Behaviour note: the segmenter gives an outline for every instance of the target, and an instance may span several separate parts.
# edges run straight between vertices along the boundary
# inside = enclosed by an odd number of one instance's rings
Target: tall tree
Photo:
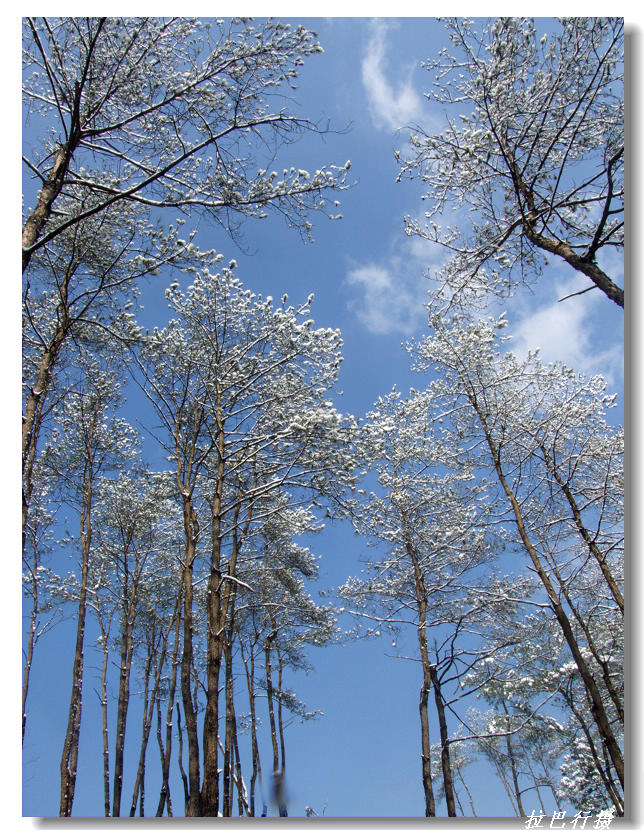
[[[325,212],[325,191],[345,189],[348,165],[319,168],[314,174],[288,167],[282,174],[267,168],[278,163],[279,148],[306,132],[322,132],[314,122],[289,114],[287,107],[273,107],[279,91],[290,91],[304,58],[322,51],[312,32],[272,20],[256,28],[248,21],[207,21],[178,18],[25,18],[23,53],[23,98],[30,129],[25,131],[24,170],[42,185],[32,208],[26,210],[22,236],[24,284],[25,353],[22,448],[23,466],[23,535],[28,521],[32,471],[51,384],[71,338],[107,331],[112,337],[128,337],[127,309],[141,279],[166,265],[200,261],[191,241],[194,231],[185,240],[178,237],[179,213],[203,212],[233,235],[244,216],[265,217],[271,207],[305,235],[310,234],[309,208]],[[158,216],[167,224],[177,218],[174,227],[157,227]]]
[[[395,390],[387,396],[380,398],[364,426],[362,436],[364,457],[377,477],[379,488],[357,500],[352,510],[355,529],[371,542],[382,545],[382,558],[369,561],[366,579],[351,578],[340,589],[342,597],[353,605],[353,614],[375,620],[377,629],[415,628],[417,640],[416,658],[421,664],[423,677],[420,691],[419,712],[421,731],[421,768],[426,817],[437,815],[432,777],[429,707],[433,690],[441,733],[443,781],[449,815],[456,815],[446,727],[437,658],[432,654],[431,629],[458,630],[465,616],[442,613],[449,604],[459,606],[470,577],[489,557],[490,549],[477,507],[481,490],[474,480],[473,469],[438,421],[432,425],[433,411],[425,394],[413,391],[406,400]]]
[[[554,256],[588,279],[588,291],[596,287],[618,306],[624,307],[624,293],[619,274],[610,271],[605,251],[623,248],[624,174],[623,75],[623,18],[578,17],[564,19],[540,32],[532,19],[498,18],[480,27],[473,21],[453,18],[446,23],[452,46],[424,64],[435,78],[427,97],[446,111],[448,123],[443,133],[429,134],[412,127],[411,152],[402,160],[399,178],[410,175],[426,184],[427,224],[408,217],[406,230],[446,247],[452,257],[438,273],[438,287],[432,301],[436,310],[446,304],[468,302],[493,294],[506,297],[520,282],[530,282],[541,273],[545,257]],[[444,211],[449,207],[469,211],[456,226],[445,226]]]
[[[78,582],[78,608],[76,618],[76,631],[68,721],[60,764],[61,778],[60,816],[71,816],[75,792],[82,707],[82,692],[84,668],[84,643],[89,594],[89,576],[94,545],[93,530],[97,488],[103,476],[134,458],[136,440],[133,431],[123,420],[111,414],[118,398],[114,372],[104,368],[89,355],[85,362],[85,376],[77,393],[66,398],[57,416],[57,427],[48,446],[44,463],[55,485],[58,497],[77,512],[79,521],[78,550],[80,572]]]
[[[351,482],[353,422],[337,413],[326,396],[338,377],[341,341],[338,330],[314,329],[309,318],[311,298],[297,309],[286,305],[286,295],[279,306],[244,289],[229,267],[218,274],[203,271],[184,295],[175,281],[168,291],[169,303],[176,316],[168,327],[143,338],[138,360],[143,379],[142,387],[156,410],[159,424],[158,437],[176,465],[176,492],[183,505],[186,546],[184,565],[184,636],[182,682],[189,755],[190,814],[217,815],[219,792],[218,753],[219,681],[228,615],[233,610],[237,572],[249,534],[276,508],[267,498],[278,491],[291,494],[295,504],[323,492],[332,494]],[[207,650],[206,703],[203,732],[203,778],[189,667],[192,660],[192,573],[201,549],[207,557]]]
[[[415,368],[422,371],[439,369],[440,377],[429,386],[436,406],[450,413],[451,430],[469,443],[468,453],[493,472],[486,499],[497,507],[497,521],[525,554],[542,587],[588,697],[588,710],[610,760],[611,770],[624,788],[624,763],[621,745],[623,714],[621,672],[619,668],[622,625],[620,604],[613,590],[620,582],[623,518],[621,512],[623,487],[620,470],[622,431],[608,426],[604,410],[615,400],[607,394],[603,378],[586,378],[559,364],[544,366],[534,353],[522,361],[500,349],[499,338],[506,320],[475,321],[456,318],[450,326],[434,317],[434,333],[409,349],[416,354]],[[607,529],[598,560],[579,530],[577,514],[543,454],[540,433],[556,439],[559,469],[566,469],[566,485],[570,492],[578,492],[586,514],[585,525],[593,522],[595,542],[602,538],[604,521]],[[609,619],[613,642],[600,644],[599,635]],[[586,583],[596,573],[602,586],[599,594],[589,592]],[[612,480],[606,502],[601,498],[604,480]],[[602,563],[611,571],[612,580],[604,579]],[[596,434],[609,437],[595,441]],[[589,462],[594,472],[587,476]]]
[[[292,168],[283,173],[253,168],[248,156],[264,145],[268,162],[279,146],[306,131],[320,132],[315,124],[272,105],[280,91],[291,89],[303,60],[322,50],[311,31],[272,20],[258,27],[245,20],[213,21],[183,18],[26,18],[24,25],[23,66],[25,100],[31,113],[43,117],[39,125],[46,137],[33,158],[24,157],[25,166],[42,184],[35,206],[26,216],[22,238],[24,270],[33,254],[68,228],[125,200],[142,205],[205,212],[229,230],[235,230],[235,216],[264,216],[271,205],[286,216],[289,222],[308,232],[307,208],[313,204],[323,208],[322,190],[344,187],[344,168],[322,168],[312,175]]]

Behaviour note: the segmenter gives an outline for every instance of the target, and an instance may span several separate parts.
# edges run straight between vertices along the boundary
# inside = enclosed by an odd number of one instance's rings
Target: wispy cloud
[[[603,374],[609,384],[621,383],[623,375],[623,350],[620,338],[616,344],[615,332],[623,323],[620,310],[615,307],[597,290],[559,302],[558,299],[587,287],[587,281],[582,284],[575,278],[555,282],[549,298],[536,308],[524,309],[523,313],[511,328],[512,339],[509,347],[517,354],[526,354],[528,350],[539,349],[541,358],[545,363],[560,361],[574,369],[589,374]]]
[[[382,21],[375,20],[371,24],[372,35],[369,41],[362,63],[362,80],[366,91],[372,118],[375,126],[381,129],[397,130],[419,120],[423,113],[423,98],[414,90],[410,77],[395,84],[389,81],[386,75],[386,55],[387,51],[386,34],[389,26]]]
[[[374,264],[367,264],[353,268],[347,273],[346,283],[355,295],[348,301],[348,308],[354,312],[361,323],[373,334],[384,334],[399,333],[409,336],[421,325],[426,318],[425,304],[427,297],[427,286],[417,271],[411,275],[397,269],[395,263],[390,262],[385,266]]]
[[[443,264],[448,255],[444,249],[425,239],[402,234],[395,230],[385,244],[385,251],[379,257],[350,263],[344,283],[348,294],[347,306],[356,316],[359,322],[374,334],[401,334],[407,337],[427,328],[428,316],[426,307],[428,300],[428,292],[432,287],[432,281],[426,278]]]

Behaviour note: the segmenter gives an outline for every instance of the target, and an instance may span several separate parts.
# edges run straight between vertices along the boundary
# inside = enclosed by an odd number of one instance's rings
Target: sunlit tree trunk
[[[568,503],[574,519],[575,527],[597,563],[606,582],[623,616],[624,613],[624,601],[623,596],[606,562],[605,557],[599,549],[595,540],[588,529],[584,524],[582,514],[574,494],[569,485],[562,477],[560,472],[556,465],[554,456],[541,443],[540,448],[547,468],[562,491]]]
[[[128,561],[128,550],[125,548],[123,562],[124,567],[122,593],[123,609],[121,639],[120,664],[114,760],[114,779],[112,816],[120,817],[121,799],[123,784],[123,773],[125,738],[130,695],[130,680],[133,655],[133,630],[136,611],[136,582],[131,584]]]
[[[506,733],[504,737],[512,778],[513,791],[519,815],[524,818],[526,817],[522,802],[521,794],[521,790],[518,777],[518,767],[516,755],[514,747],[511,742],[511,737],[509,733],[510,729],[510,723],[509,714],[505,702],[501,696],[501,704],[506,716],[504,721]]]
[[[86,454],[83,475],[80,526],[81,577],[77,616],[76,640],[72,674],[72,687],[69,706],[67,726],[60,763],[61,785],[60,807],[59,812],[62,817],[71,816],[74,797],[77,769],[82,706],[82,692],[84,661],[84,640],[88,591],[88,578],[92,537],[92,513],[94,490],[94,476],[92,443],[98,417],[96,410],[93,414],[86,443]]]
[[[430,675],[434,691],[435,703],[438,716],[441,747],[441,764],[443,776],[445,796],[448,815],[450,817],[456,816],[456,811],[453,782],[449,752],[449,745],[447,725],[445,714],[445,710],[438,673],[435,665],[430,665]]]
[[[221,592],[230,586],[222,586],[221,561],[221,517],[225,462],[225,435],[221,409],[217,405],[216,414],[216,443],[217,455],[215,479],[212,498],[210,502],[211,514],[211,556],[207,598],[207,654],[206,705],[203,730],[203,786],[201,796],[204,815],[217,816],[219,809],[218,733],[219,727],[219,678],[221,670],[225,621],[227,609],[227,603]]]
[[[110,817],[110,779],[109,746],[108,706],[107,674],[109,658],[109,629],[106,630],[99,619],[103,649],[103,658],[101,674],[100,695],[102,722],[103,766],[104,798],[104,813],[105,817]]]
[[[435,799],[433,789],[431,770],[431,750],[428,709],[428,696],[432,685],[430,663],[428,651],[426,626],[427,616],[427,593],[416,552],[411,542],[408,538],[405,542],[405,549],[413,566],[415,590],[417,605],[417,633],[423,676],[419,702],[419,711],[421,727],[421,764],[422,778],[425,801],[425,817],[435,817]],[[403,522],[407,527],[407,520],[403,510]]]
[[[243,641],[239,642],[246,675],[249,704],[250,718],[251,742],[252,773],[250,781],[249,806],[249,813],[250,817],[255,817],[255,793],[257,778],[261,778],[261,764],[257,736],[256,696],[255,691],[255,662],[254,649],[256,642],[256,638],[249,646],[249,658],[245,658]]]
[[[197,718],[192,696],[192,688],[191,677],[193,661],[193,565],[196,554],[196,545],[199,532],[199,526],[190,495],[183,497],[184,528],[186,540],[183,569],[183,652],[181,664],[181,691],[186,723],[186,730],[188,741],[188,802],[186,808],[186,816],[201,816],[200,764],[199,745],[197,731]]]
[[[146,760],[146,754],[158,687],[165,658],[164,650],[165,644],[163,642],[161,656],[158,652],[158,644],[154,642],[155,633],[153,628],[148,645],[148,655],[144,671],[144,689],[143,698],[144,704],[142,718],[141,741],[137,771],[130,807],[130,817],[135,817],[137,800],[140,800],[139,816],[144,817],[144,791]],[[150,678],[153,669],[154,683],[150,691]]]
[[[182,617],[181,609],[182,597],[182,584],[180,584],[175,613],[173,654],[172,659],[172,669],[166,715],[166,729],[165,750],[164,752],[160,726],[158,730],[158,739],[162,761],[162,781],[156,815],[161,818],[166,803],[168,816],[172,816],[172,808],[169,781],[169,777],[172,743],[172,719],[177,678],[178,652],[180,641],[180,629]],[[157,701],[158,710],[160,715],[159,701]]]

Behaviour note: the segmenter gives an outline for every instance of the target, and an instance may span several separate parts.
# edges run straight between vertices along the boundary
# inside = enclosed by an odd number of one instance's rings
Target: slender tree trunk
[[[276,795],[280,787],[279,774],[279,754],[275,713],[272,677],[271,659],[272,643],[278,633],[274,630],[267,635],[265,643],[265,670],[267,701],[270,728],[272,751],[272,763],[273,783]]]
[[[449,752],[449,741],[445,711],[437,669],[435,665],[430,665],[430,675],[434,691],[435,703],[438,715],[441,746],[441,762],[447,811],[449,817],[456,817],[456,811],[453,782]]]
[[[144,705],[142,719],[141,742],[137,771],[130,808],[130,817],[135,817],[137,801],[140,797],[140,807],[139,816],[144,817],[144,790],[146,759],[146,755],[155,703],[156,696],[162,668],[165,656],[155,660],[156,655],[156,645],[153,641],[154,635],[153,631],[151,641],[148,642],[148,655],[144,672]],[[149,687],[153,664],[154,662],[154,683],[150,694]]]
[[[483,427],[487,443],[491,453],[496,473],[513,512],[520,538],[545,589],[554,613],[592,702],[591,712],[602,739],[605,743],[613,765],[622,787],[624,787],[624,764],[622,752],[611,728],[599,689],[578,645],[573,629],[549,577],[530,539],[526,530],[520,505],[505,476],[500,460],[500,453],[493,440],[487,424],[486,418],[479,406],[474,394],[468,391],[470,401]]]
[[[87,607],[88,579],[92,538],[92,514],[94,477],[93,442],[98,413],[94,412],[86,441],[86,453],[82,484],[82,501],[80,522],[81,576],[79,600],[78,606],[75,651],[72,672],[72,683],[67,726],[60,763],[61,784],[60,817],[71,817],[74,796],[77,768],[82,708],[82,690],[84,666],[84,638]]]
[[[114,818],[120,816],[123,775],[125,736],[130,693],[130,680],[133,655],[133,629],[136,610],[136,585],[129,585],[129,572],[127,564],[128,551],[124,552],[125,559],[123,593],[123,608],[121,642],[119,685],[116,726],[116,734],[114,758],[114,777],[112,814]]]
[[[250,648],[250,653],[247,661],[244,655],[243,644],[244,643],[240,642],[240,647],[242,651],[242,659],[244,664],[247,682],[250,716],[251,742],[252,772],[250,783],[250,795],[249,816],[255,817],[255,794],[256,784],[258,776],[261,778],[261,767],[257,736],[256,702],[254,672],[255,667],[254,662],[254,649],[255,643],[251,643]]]
[[[285,756],[285,740],[283,718],[283,702],[282,698],[283,680],[283,660],[278,640],[276,640],[276,652],[278,659],[278,726],[281,762],[280,765],[280,772],[282,780],[284,780],[286,759]]]
[[[181,612],[182,590],[182,584],[180,584],[177,600],[171,677],[166,716],[166,730],[165,753],[163,749],[163,745],[159,728],[158,738],[162,759],[162,772],[163,776],[156,816],[161,818],[166,802],[168,815],[172,817],[172,809],[169,782],[169,777],[172,743],[172,716],[174,708],[174,701],[176,690],[178,659],[178,652],[180,640],[180,628],[182,616]]]
[[[239,816],[245,815],[250,817],[250,812],[248,802],[248,798],[242,774],[241,761],[239,750],[236,715],[233,700],[232,711],[232,728],[233,746],[235,758],[235,782],[238,794],[238,812]]]
[[[516,758],[516,754],[511,743],[510,735],[508,733],[510,727],[509,714],[505,702],[501,697],[501,704],[505,714],[506,732],[505,738],[506,748],[511,770],[513,788],[519,815],[524,818],[526,817],[521,798],[521,791],[518,778],[518,772]]]
[[[101,696],[102,728],[103,758],[104,804],[104,813],[105,817],[110,817],[110,781],[109,758],[109,738],[108,715],[107,678],[107,673],[109,658],[108,639],[109,635],[109,631],[105,631],[101,624],[101,635],[103,638],[103,659],[101,675]]]
[[[28,693],[30,676],[30,672],[32,664],[35,641],[35,635],[37,623],[38,605],[37,571],[38,565],[38,559],[37,554],[34,554],[34,566],[32,570],[32,588],[31,592],[32,604],[30,615],[30,621],[27,646],[23,671],[22,698],[22,743],[24,744],[27,717],[26,712],[26,705]]]
[[[222,816],[227,817],[232,816],[232,785],[234,754],[233,739],[234,717],[234,693],[231,636],[232,638],[233,614],[231,610],[228,634],[224,646],[225,668],[225,729],[223,775],[223,803]]]
[[[210,503],[211,513],[211,557],[206,609],[207,617],[207,633],[206,704],[203,729],[203,782],[201,796],[203,815],[217,816],[219,809],[218,737],[219,733],[219,680],[221,669],[225,620],[227,611],[227,603],[221,595],[222,587],[221,560],[221,516],[225,463],[225,435],[220,411],[217,407],[216,418],[218,432],[216,443],[218,454],[213,495]]]
[[[154,632],[149,645],[151,652],[146,671],[145,696],[145,703],[142,728],[142,741],[137,774],[130,811],[130,818],[135,814],[139,786],[142,794],[145,777],[145,756],[151,728],[154,709],[156,704],[158,721],[157,728],[157,736],[161,750],[162,766],[165,781],[165,772],[166,762],[161,737],[161,714],[159,696],[159,689],[166,658],[168,640],[179,614],[180,598],[178,598],[174,608],[172,616],[166,630],[161,634],[160,649],[160,655],[158,647],[154,642]],[[153,656],[155,657],[154,684],[148,703],[147,691],[148,687],[149,666]],[[175,658],[178,638],[178,631],[175,640]],[[176,662],[173,666],[173,674],[176,679]],[[141,794],[141,806],[143,803],[143,798]],[[161,812],[164,807],[161,803]],[[174,689],[171,696],[174,697]]]
[[[569,593],[566,581],[560,573],[554,557],[550,557],[550,566],[562,593],[574,618],[583,633],[592,656],[601,674],[604,685],[615,707],[616,713],[623,727],[624,721],[624,713],[622,700],[612,681],[608,662],[602,659],[596,647],[591,631],[585,618],[580,614]]]
[[[603,763],[599,756],[594,740],[588,725],[579,710],[574,704],[571,692],[562,691],[563,696],[577,721],[578,721],[586,738],[595,767],[599,774],[607,794],[616,808],[617,815],[623,815],[623,802],[619,795],[615,790],[612,781],[608,775]]]
[[[421,766],[422,778],[425,801],[425,817],[435,817],[435,799],[433,790],[431,766],[431,749],[428,710],[428,698],[432,683],[426,633],[427,601],[427,594],[417,555],[413,545],[408,537],[405,542],[406,552],[410,559],[414,570],[418,620],[417,632],[423,676],[419,702],[419,712],[421,727]],[[408,528],[408,521],[405,512],[401,511],[404,527]]]
[[[189,795],[186,816],[201,816],[200,761],[196,714],[192,698],[191,675],[193,659],[193,588],[192,577],[195,552],[193,526],[196,521],[191,503],[184,501],[184,520],[190,527],[186,547],[185,563],[183,570],[184,581],[183,588],[184,603],[183,652],[181,667],[181,689],[188,741],[188,771]]]
[[[184,793],[185,816],[189,816],[190,800],[190,792],[188,778],[186,775],[183,765],[183,734],[181,720],[180,708],[179,703],[176,704],[177,720],[177,732],[179,745],[178,752],[178,764],[183,785]]]
[[[473,816],[477,817],[471,792],[470,791],[467,785],[464,777],[460,769],[457,768],[456,773],[464,788],[467,794]]]
[[[280,817],[287,817],[286,792],[285,766],[286,762],[285,753],[285,740],[283,718],[282,682],[283,674],[283,661],[279,645],[279,641],[276,638],[276,652],[278,659],[278,685],[277,708],[277,717],[281,760],[280,764],[279,779],[280,790],[282,797],[279,801],[279,811]]]

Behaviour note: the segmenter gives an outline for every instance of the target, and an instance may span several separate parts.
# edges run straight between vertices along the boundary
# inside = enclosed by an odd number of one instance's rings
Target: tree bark
[[[524,818],[526,817],[521,798],[521,791],[518,778],[518,774],[515,751],[511,743],[510,735],[506,732],[510,730],[509,714],[505,702],[501,697],[502,707],[506,715],[506,730],[505,740],[512,778],[513,788],[519,815]]]
[[[227,597],[230,587],[222,584],[221,563],[221,515],[225,466],[225,434],[221,413],[218,407],[216,413],[217,434],[216,438],[217,462],[213,495],[210,503],[211,513],[211,557],[206,609],[207,617],[207,653],[206,704],[203,729],[203,783],[201,795],[203,815],[217,816],[219,809],[219,772],[218,768],[219,706],[219,679],[221,670],[225,621],[227,612]]]
[[[101,675],[101,702],[102,724],[103,762],[104,802],[104,813],[105,817],[110,817],[110,782],[109,759],[109,739],[108,716],[107,679],[107,674],[109,655],[108,643],[109,631],[106,631],[101,624],[101,635],[103,638],[103,661]]]
[[[136,584],[129,585],[129,570],[127,562],[127,549],[124,553],[123,595],[123,609],[120,660],[119,687],[117,709],[114,769],[113,802],[112,813],[113,817],[120,817],[121,798],[122,792],[125,736],[130,693],[130,680],[133,655],[133,629],[136,610]]]
[[[435,665],[430,665],[430,675],[434,691],[435,703],[438,715],[441,746],[441,763],[443,776],[445,796],[448,815],[450,817],[456,817],[456,808],[454,796],[454,791],[449,752],[449,743],[447,725],[445,711],[437,669]]]
[[[81,579],[77,618],[76,642],[72,673],[72,683],[67,726],[60,763],[61,789],[59,813],[62,818],[71,816],[74,797],[77,768],[82,706],[82,691],[84,664],[84,639],[87,605],[88,579],[92,534],[93,479],[94,473],[91,446],[97,417],[95,413],[93,418],[87,443],[87,456],[85,460],[80,528],[81,564]]]
[[[53,164],[39,194],[36,206],[24,224],[22,232],[22,268],[23,274],[30,261],[32,252],[31,248],[40,236],[45,225],[50,218],[54,202],[60,193],[74,152],[77,147],[81,137],[79,131],[72,131],[69,139],[65,145],[59,147],[54,157]]]
[[[130,817],[135,817],[137,801],[140,801],[139,817],[144,817],[144,791],[146,756],[147,748],[157,692],[164,660],[164,654],[155,660],[156,645],[152,640],[148,644],[149,649],[144,674],[144,706],[142,718],[142,726],[141,741],[137,771],[130,807]],[[151,694],[149,688],[150,676],[154,664],[154,683]]]
[[[200,762],[199,745],[197,731],[197,719],[192,697],[191,675],[193,660],[193,584],[192,580],[194,559],[196,555],[196,541],[198,537],[199,527],[190,496],[183,496],[184,529],[186,540],[183,570],[183,595],[184,599],[183,652],[181,664],[181,690],[188,742],[188,779],[189,791],[186,816],[201,816]]]
[[[425,801],[425,817],[435,817],[435,799],[433,791],[431,763],[431,749],[428,710],[428,698],[432,683],[427,643],[426,623],[427,613],[427,593],[415,548],[408,537],[405,542],[405,548],[414,568],[415,588],[418,612],[417,634],[423,674],[423,682],[421,687],[419,703],[419,713],[421,725],[421,766],[422,778]],[[407,518],[403,510],[402,514],[404,526],[408,526]]]
[[[172,743],[172,719],[176,689],[178,660],[178,652],[180,640],[180,628],[182,616],[181,609],[183,584],[180,582],[177,600],[171,675],[169,694],[166,715],[166,740],[164,753],[160,730],[158,734],[159,745],[162,757],[162,781],[157,809],[155,817],[161,817],[166,803],[168,816],[172,817],[172,809],[169,782],[169,777]],[[159,707],[159,700],[156,705]]]

